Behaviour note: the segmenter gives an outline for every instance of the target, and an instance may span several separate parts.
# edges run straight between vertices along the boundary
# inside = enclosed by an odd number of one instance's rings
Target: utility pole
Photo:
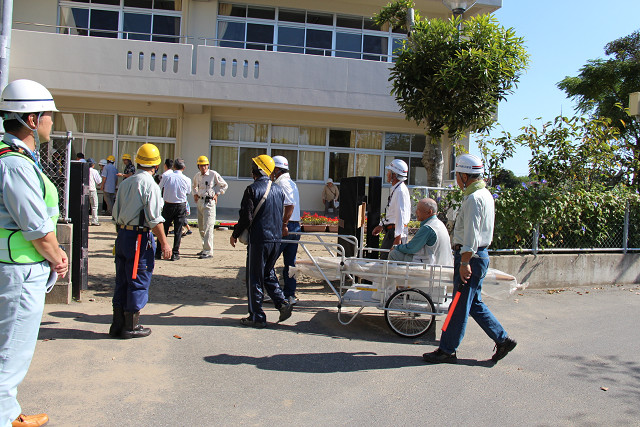
[[[0,0],[2,3],[2,21],[1,23],[2,27],[0,33],[0,93],[8,83],[9,73],[10,50],[12,25],[13,7],[13,0]]]

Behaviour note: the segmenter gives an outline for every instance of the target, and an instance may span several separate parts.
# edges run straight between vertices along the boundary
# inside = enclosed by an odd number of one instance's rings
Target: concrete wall
[[[491,257],[491,267],[516,276],[519,283],[528,283],[530,288],[549,288],[579,286],[588,286],[622,284],[640,284],[640,253],[634,253],[621,254],[615,253],[582,253],[580,254],[556,254],[528,255],[495,255]]]

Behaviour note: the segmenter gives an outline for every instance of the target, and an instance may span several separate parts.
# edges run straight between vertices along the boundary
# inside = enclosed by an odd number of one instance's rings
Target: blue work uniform
[[[253,211],[265,194],[270,179],[263,175],[246,188],[241,204],[239,221],[234,228],[232,236],[236,239],[248,226],[250,235],[247,251],[246,276],[248,303],[248,312],[253,322],[266,322],[266,316],[262,308],[265,290],[272,299],[278,310],[284,304],[285,299],[276,276],[274,266],[279,255],[280,243],[282,236],[282,224],[285,193],[278,184],[272,184],[269,194],[261,208],[253,219]]]
[[[118,232],[115,245],[116,283],[113,299],[113,308],[121,308],[126,312],[138,312],[148,303],[148,292],[155,263],[154,256],[156,245],[151,229],[165,220],[161,215],[163,204],[161,193],[151,174],[143,170],[138,170],[135,174],[122,182],[118,191],[113,210],[113,215]],[[141,235],[140,250],[136,280],[132,276],[138,235]]]
[[[21,408],[16,398],[17,388],[24,378],[31,362],[35,348],[44,306],[46,285],[50,272],[50,264],[46,260],[32,263],[19,264],[4,262],[0,263],[0,426],[8,426],[22,413]],[[57,206],[48,208],[44,200],[43,183],[38,166],[21,155],[7,155],[0,160],[0,228],[8,230],[21,230],[25,240],[30,241],[44,237],[49,233],[55,231],[55,225],[52,219],[58,215]],[[17,146],[31,153],[29,149],[21,140],[8,133],[3,136],[3,142]],[[12,258],[9,252],[6,238],[0,242],[0,259],[7,260]]]

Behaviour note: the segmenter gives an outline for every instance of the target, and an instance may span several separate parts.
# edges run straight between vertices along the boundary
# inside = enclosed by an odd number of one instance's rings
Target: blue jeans
[[[21,408],[16,398],[18,385],[23,381],[33,357],[43,312],[44,306],[46,282],[50,273],[48,261],[35,264],[22,265],[10,264],[0,264],[0,427],[10,426],[12,421],[16,419],[21,412]]]
[[[280,252],[283,256],[284,265],[283,272],[283,278],[284,284],[283,291],[285,298],[293,297],[295,294],[297,283],[295,277],[289,275],[289,268],[295,266],[298,245],[293,243],[284,243],[285,240],[295,241],[299,241],[301,235],[290,235],[285,237],[284,237],[280,247]],[[296,221],[290,221],[287,226],[289,232],[300,232],[301,228],[300,223]]]
[[[115,258],[116,270],[116,282],[113,299],[113,307],[120,307],[127,312],[138,312],[148,303],[148,294],[155,262],[154,255],[156,246],[152,233],[148,232],[142,234],[140,252],[136,280],[132,279],[136,243],[138,235],[136,231],[119,229],[116,241],[116,254]]]
[[[459,250],[454,252],[454,294],[457,289],[461,294],[450,320],[447,330],[442,333],[439,346],[441,350],[449,354],[454,353],[460,344],[464,336],[468,317],[471,316],[491,339],[497,343],[501,343],[509,336],[481,299],[481,293],[482,283],[489,266],[489,257],[486,249],[478,250],[477,255],[469,259],[472,273],[466,284],[462,284],[459,272],[461,257]]]

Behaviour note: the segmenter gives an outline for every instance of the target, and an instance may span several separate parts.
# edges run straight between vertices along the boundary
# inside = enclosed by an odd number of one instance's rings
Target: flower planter
[[[337,233],[338,231],[338,225],[327,225],[327,231],[333,233]]]
[[[322,232],[326,230],[326,225],[322,224],[304,224],[303,223],[302,228],[304,232]]]

